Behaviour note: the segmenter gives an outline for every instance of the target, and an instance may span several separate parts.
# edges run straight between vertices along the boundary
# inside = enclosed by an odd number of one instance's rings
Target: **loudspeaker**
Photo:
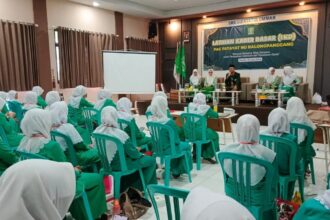
[[[155,22],[149,22],[149,27],[148,38],[150,39],[155,37],[156,35],[157,37],[157,23]]]

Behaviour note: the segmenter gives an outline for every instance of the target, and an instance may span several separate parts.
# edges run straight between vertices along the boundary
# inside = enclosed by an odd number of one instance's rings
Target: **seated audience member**
[[[18,133],[18,128],[15,119],[15,113],[11,112],[8,112],[6,109],[4,112],[5,106],[5,102],[4,100],[0,98],[0,111],[1,109],[0,116],[0,127],[1,125],[3,129],[8,141],[8,143],[10,146],[11,147],[17,147],[23,137],[23,135]]]
[[[316,127],[313,123],[308,117],[306,111],[303,101],[300,98],[296,97],[292,97],[288,100],[287,104],[286,109],[288,116],[289,122],[292,123],[297,123],[304,124],[310,126],[315,131]],[[316,153],[313,147],[309,146],[305,147],[306,143],[306,139],[307,135],[306,131],[299,129],[298,132],[298,144],[301,146],[305,146],[300,148],[300,151],[303,159],[304,158],[316,157]]]
[[[168,97],[167,96],[163,91],[158,91],[154,93],[152,100],[156,97],[160,96],[161,97],[165,98],[167,100]],[[152,114],[151,109],[151,105],[149,105],[145,113],[145,114],[147,117],[148,119]],[[170,118],[172,118],[171,113],[169,107],[167,110],[167,116]]]
[[[71,164],[67,163],[60,163],[47,160],[38,160],[34,159],[19,162],[7,169],[6,171],[0,179],[0,199],[1,207],[0,205],[1,218],[2,220],[39,219],[59,220],[64,218],[74,198],[76,186],[75,181],[75,171]]]
[[[0,91],[0,98],[1,98],[5,100],[7,99],[8,93],[4,92],[5,91]]]
[[[296,85],[297,85],[301,83],[299,79],[295,73],[294,72],[293,68],[290,66],[285,66],[283,70],[283,75],[284,73],[283,80],[283,85],[284,83],[283,89],[290,93],[284,95],[285,98],[287,99],[291,97],[295,96]]]
[[[192,113],[201,115],[207,118],[218,118],[218,113],[213,111],[210,107],[210,106],[206,104],[206,96],[202,93],[197,93],[194,98],[192,103],[189,103],[188,108],[189,113]],[[216,161],[212,159],[215,155],[212,147],[212,143],[210,143],[206,145],[208,146],[203,145],[202,152],[202,157],[213,164],[217,162]],[[219,137],[218,133],[210,128],[207,128],[206,139],[212,141],[216,152],[219,151]],[[202,138],[202,132],[200,129],[199,133],[198,138]],[[193,153],[194,160],[196,157],[196,153],[194,149],[194,155]]]
[[[148,145],[150,148],[151,149],[152,147],[151,142],[151,138],[146,136],[144,132],[140,130],[135,121],[131,112],[132,104],[132,103],[128,98],[124,97],[120,99],[119,99],[117,103],[118,117],[120,119],[131,122],[133,119],[133,125],[134,127],[137,147],[140,147],[144,145]],[[127,126],[124,130],[127,134],[130,134],[131,133],[130,129],[131,128]]]
[[[18,99],[17,101],[18,96],[17,91],[13,90],[10,90],[7,94],[6,100],[9,101],[13,102],[17,102],[19,103]]]
[[[267,87],[265,88],[277,89],[279,86],[281,82],[281,78],[275,74],[275,70],[276,71],[274,67],[270,67],[268,70],[268,72],[265,78],[264,85]]]
[[[23,109],[26,111],[36,108],[40,108],[37,104],[38,100],[38,97],[36,93],[31,91],[29,91],[25,93],[24,100],[24,104]]]
[[[68,105],[69,109],[69,117],[72,121],[76,123],[80,126],[85,126],[85,120],[82,112],[84,107],[93,107],[93,104],[89,102],[86,100],[87,96],[87,94],[86,87],[79,85],[74,89],[71,97],[70,97]]]
[[[13,164],[17,162],[18,160],[18,159],[15,153],[10,147],[10,146],[5,145],[2,139],[0,137],[0,177],[4,171]]]
[[[60,95],[59,95],[58,91],[49,91],[46,95],[45,100],[47,104],[47,107],[45,109],[49,110],[49,108],[53,103],[61,101]]]
[[[41,108],[45,108],[47,105],[47,104],[43,98],[42,99],[42,95],[44,91],[40,86],[35,86],[32,88],[32,92],[35,92],[37,95],[37,105],[41,107]]]
[[[111,106],[115,107],[116,109],[116,105],[111,98],[111,94],[109,90],[105,89],[101,89],[97,94],[97,100],[94,106],[95,109],[101,111],[104,107]]]
[[[295,215],[293,219],[296,220],[323,220],[330,219],[330,190],[327,190],[321,195],[315,198],[307,200],[307,201],[302,204]]]
[[[79,165],[83,166],[85,165],[89,165],[100,161],[99,157],[98,152],[96,148],[89,148],[88,144],[84,143],[82,138],[78,132],[72,124],[67,123],[68,109],[66,103],[62,101],[63,102],[56,102],[51,105],[49,110],[50,110],[52,118],[52,129],[65,135],[70,138],[73,144],[77,157]],[[59,138],[55,140],[61,145],[63,151],[67,153],[67,145],[65,139]]]
[[[154,122],[155,122],[167,125],[173,129],[175,137],[175,144],[177,148],[183,151],[189,151],[188,155],[191,156],[191,148],[188,142],[181,142],[179,137],[181,132],[180,130],[173,120],[167,116],[167,112],[168,106],[167,101],[164,97],[158,96],[153,99],[151,106],[152,115],[149,119],[149,121]],[[185,161],[184,156],[180,158],[173,160],[171,160],[171,171],[172,175],[176,178],[180,176],[181,174],[186,173],[185,165]],[[169,143],[164,143],[169,146],[167,148],[170,152],[170,146],[169,137],[163,140],[169,141],[167,142]],[[191,171],[192,167],[192,162],[190,157],[190,161],[191,163],[189,168]]]
[[[198,74],[198,70],[196,69],[194,69],[190,77],[190,85],[194,87],[194,88],[198,88],[200,87],[201,79],[200,75]]]
[[[206,188],[200,187],[196,187],[190,191],[183,205],[181,216],[181,220],[201,220],[199,219],[208,220],[255,220],[252,214],[243,206],[239,203],[233,199],[225,195],[219,193],[215,193],[211,191]]]
[[[59,162],[66,162],[67,159],[60,145],[49,137],[52,124],[51,119],[51,115],[49,111],[40,109],[33,109],[27,112],[21,123],[21,128],[25,136],[19,145],[18,150],[26,152],[40,155],[47,158],[47,159]],[[76,169],[77,184],[76,182],[77,187],[76,191],[78,195],[83,189],[86,191],[92,213],[94,219],[99,218],[106,212],[106,201],[102,175],[95,173],[88,173],[80,172],[78,166]],[[76,219],[83,220],[88,219],[84,207],[82,198],[74,201],[70,209],[72,216]]]
[[[226,90],[231,91],[240,91],[241,89],[241,85],[240,74],[236,72],[235,65],[231,64],[230,66],[229,64],[229,71],[226,75],[225,83],[226,89]]]
[[[115,108],[111,106],[107,106],[102,110],[101,115],[101,125],[95,129],[94,133],[98,134],[102,134],[109,135],[118,139],[123,144],[127,166],[128,169],[136,169],[141,168],[144,176],[145,183],[146,185],[153,184],[157,184],[156,173],[156,161],[154,157],[144,155],[137,150],[135,145],[134,147],[128,135],[123,131],[119,129],[118,120],[118,114]],[[126,184],[122,189],[123,192],[127,187],[132,186],[140,190],[144,190],[143,189],[140,179],[136,173],[123,178],[126,179],[121,183]],[[108,152],[107,156],[109,161],[111,161],[111,166],[113,171],[120,171],[120,162],[119,155],[115,152]],[[109,154],[114,153],[111,155]]]
[[[217,79],[215,75],[214,77],[214,73],[213,69],[209,69],[208,71],[208,75],[206,77],[204,81],[204,87],[203,89],[204,93],[209,94],[213,91],[215,90],[217,82]]]
[[[18,94],[17,93],[15,90],[11,90],[8,92],[7,99],[8,107],[11,109],[9,110],[15,113],[17,118],[20,120],[22,116],[22,105],[17,99]]]

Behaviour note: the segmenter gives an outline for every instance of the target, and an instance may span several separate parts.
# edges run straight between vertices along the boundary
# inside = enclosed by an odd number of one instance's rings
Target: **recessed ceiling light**
[[[98,7],[100,4],[98,2],[94,1],[93,4],[94,7]]]
[[[203,15],[203,19],[206,19],[208,17],[205,15]]]
[[[248,13],[252,12],[252,8],[251,10],[250,8],[245,11]]]
[[[300,7],[301,6],[304,6],[305,5],[305,1],[303,1],[299,2]]]

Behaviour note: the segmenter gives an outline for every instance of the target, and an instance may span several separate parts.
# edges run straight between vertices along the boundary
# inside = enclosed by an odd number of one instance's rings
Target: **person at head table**
[[[229,64],[229,71],[226,75],[225,83],[226,89],[226,90],[231,91],[240,91],[241,89],[241,85],[240,74],[236,72],[235,65],[231,64],[230,66]]]
[[[268,74],[266,76],[264,81],[264,85],[268,88],[277,89],[279,86],[281,82],[281,78],[277,75],[275,74],[275,70],[276,71],[274,67],[270,67],[268,70]]]
[[[196,69],[194,69],[191,76],[190,77],[190,85],[196,88],[200,87],[201,80],[201,76],[198,74],[198,70]]]

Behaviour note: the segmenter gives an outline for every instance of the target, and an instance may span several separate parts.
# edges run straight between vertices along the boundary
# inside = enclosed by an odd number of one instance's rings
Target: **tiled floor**
[[[197,186],[202,186],[207,188],[215,192],[224,193],[223,175],[220,166],[217,164],[213,165],[206,163],[202,163],[202,168],[200,171],[196,171],[195,166],[197,164],[194,164],[194,168],[192,172],[192,183],[189,183],[187,176],[183,176],[178,179],[172,179],[170,183],[171,187],[175,187],[188,190],[193,188]],[[314,197],[318,194],[324,192],[326,183],[325,182],[326,175],[325,166],[324,160],[319,159],[315,159],[314,164],[316,175],[316,184],[315,186],[311,184],[311,180],[310,178],[305,181],[305,194],[307,198]],[[158,204],[158,208],[160,212],[160,217],[165,220],[167,219],[166,210],[164,201],[163,197],[157,197]],[[154,215],[154,211],[152,207],[140,220],[152,220],[156,219]],[[146,120],[144,116],[140,116],[136,118],[137,122],[141,127],[145,127]],[[227,134],[226,137],[227,144],[232,143],[231,134]],[[314,148],[321,150],[323,149],[323,145],[318,144],[314,144]],[[317,156],[324,157],[323,153],[317,150]],[[223,137],[222,133],[219,133],[220,137],[220,142],[223,143]],[[159,180],[159,184],[163,184],[163,180]],[[265,128],[262,126],[261,130]],[[220,148],[224,146],[225,145],[221,145]],[[232,125],[235,126],[235,124]]]

